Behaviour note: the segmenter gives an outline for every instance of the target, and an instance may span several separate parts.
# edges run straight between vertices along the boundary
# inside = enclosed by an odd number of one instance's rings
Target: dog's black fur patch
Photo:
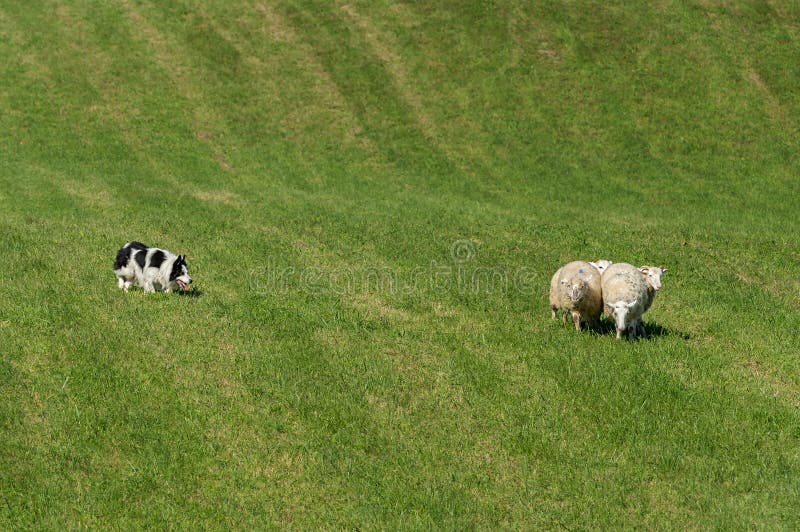
[[[145,251],[149,249],[145,244],[137,241],[133,241],[126,244],[119,249],[114,264],[114,269],[116,270],[124,267],[128,262],[132,252],[139,250],[143,250]]]
[[[114,264],[114,269],[118,270],[124,267],[128,263],[130,256],[131,250],[128,246],[124,246],[118,250]]]
[[[141,269],[144,269],[146,260],[146,256],[147,252],[144,250],[139,250],[135,252],[134,259]]]
[[[182,274],[182,266],[186,265],[185,261],[183,256],[179,256],[179,257],[173,264],[169,279],[171,281],[173,281]]]
[[[150,257],[149,262],[149,267],[159,268],[166,258],[166,256],[164,252],[160,250],[155,250]]]

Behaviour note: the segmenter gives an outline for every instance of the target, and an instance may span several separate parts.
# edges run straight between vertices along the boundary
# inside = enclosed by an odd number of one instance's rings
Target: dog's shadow
[[[665,327],[659,324],[650,322],[652,323],[643,323],[645,334],[637,336],[634,340],[651,340],[664,337],[676,337],[685,340],[690,340],[691,336],[687,333],[673,329]],[[599,335],[616,334],[616,327],[614,321],[604,316],[594,323],[587,326],[587,330]]]
[[[195,288],[190,290],[180,291],[175,292],[178,296],[182,297],[191,298],[198,298],[203,296],[203,291]]]

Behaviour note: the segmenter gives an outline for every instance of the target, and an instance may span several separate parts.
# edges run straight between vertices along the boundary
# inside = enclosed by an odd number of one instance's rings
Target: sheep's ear
[[[647,266],[642,266],[638,269],[643,273],[648,273],[649,269],[649,267]]]
[[[669,270],[663,267],[661,267],[662,274],[667,272]]]

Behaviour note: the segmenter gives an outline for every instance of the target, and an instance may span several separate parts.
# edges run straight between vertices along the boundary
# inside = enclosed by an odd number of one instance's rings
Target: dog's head
[[[188,272],[186,261],[184,256],[179,255],[175,260],[172,267],[169,279],[170,283],[177,285],[183,290],[187,290],[189,283],[190,285],[193,281]]]

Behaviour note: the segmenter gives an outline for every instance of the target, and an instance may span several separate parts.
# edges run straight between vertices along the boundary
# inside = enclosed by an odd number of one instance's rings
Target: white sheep
[[[663,267],[650,266],[646,265],[639,268],[643,275],[647,285],[648,297],[645,308],[645,312],[651,306],[655,297],[655,292],[659,291],[662,287],[661,280],[662,275],[668,271]]]
[[[648,305],[648,287],[642,272],[632,265],[625,263],[614,263],[606,269],[602,277],[602,296],[606,313],[614,319],[616,328],[616,335],[619,340],[622,333],[635,337],[641,317]]]
[[[549,297],[550,306],[553,319],[556,319],[557,312],[562,309],[560,294],[560,285],[559,287],[560,277],[563,267],[560,267],[554,274],[551,279]],[[562,321],[566,321],[566,313],[562,313]]]
[[[596,268],[601,275],[602,275],[605,270],[613,263],[608,260],[603,259],[595,261],[588,263]]]
[[[555,319],[558,311],[563,311],[562,319],[566,322],[566,313],[570,313],[577,331],[581,330],[581,321],[592,322],[596,321],[602,311],[601,276],[597,269],[587,262],[575,261],[569,263],[558,270],[551,279],[550,294],[550,306],[553,318]]]
[[[668,270],[663,267],[650,266],[646,265],[638,268],[643,275],[647,289],[647,296],[644,307],[644,313],[651,307],[657,291],[661,290],[661,276]],[[635,326],[637,330],[641,328],[642,333],[646,338],[647,334],[642,321],[641,318],[636,322]]]

